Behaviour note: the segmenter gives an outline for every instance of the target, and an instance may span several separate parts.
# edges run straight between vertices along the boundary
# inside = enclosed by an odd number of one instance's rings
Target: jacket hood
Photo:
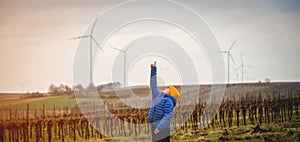
[[[164,94],[164,97],[167,97],[171,99],[174,105],[174,108],[176,106],[177,100],[174,96],[171,96],[167,94]]]

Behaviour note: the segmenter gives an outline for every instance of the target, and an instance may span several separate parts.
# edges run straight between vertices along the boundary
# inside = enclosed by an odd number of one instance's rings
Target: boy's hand
[[[156,128],[154,131],[155,134],[158,134],[160,131]]]
[[[156,61],[154,61],[154,64],[151,64],[151,68],[152,67],[156,66]]]

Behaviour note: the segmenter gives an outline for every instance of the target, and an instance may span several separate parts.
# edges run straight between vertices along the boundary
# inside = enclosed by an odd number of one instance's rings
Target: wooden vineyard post
[[[295,111],[296,117],[296,119],[299,119],[299,107],[300,103],[299,105],[300,101],[300,92],[299,92],[297,97],[296,98],[295,105],[295,109],[296,113]]]
[[[248,117],[250,121],[251,124],[254,125],[253,108],[253,98],[250,99],[249,96],[249,92],[247,92],[246,97],[247,107],[248,113]]]
[[[274,109],[275,101],[274,100],[275,96],[273,96],[272,99],[270,97],[269,100],[270,103],[269,103],[271,115],[270,114],[271,118],[271,122],[274,122]],[[275,93],[272,94],[275,95]]]
[[[113,116],[111,116],[109,117],[110,123],[110,131],[112,137],[113,135],[113,118],[114,120]]]
[[[26,135],[26,140],[23,141],[29,141],[29,132],[28,134],[29,128],[29,122],[30,124],[29,119],[29,104],[27,104],[26,118],[26,129],[25,127],[26,131],[27,134]],[[25,139],[25,138],[24,137],[24,139]]]
[[[279,113],[281,121],[281,123],[283,123],[285,115],[285,105],[286,105],[285,101],[285,97],[284,96],[278,101],[280,102],[279,109]]]
[[[217,110],[214,110],[215,114],[214,112],[214,116],[211,117],[213,117],[212,122],[212,126],[214,130],[218,125],[218,119]],[[197,126],[197,128],[198,128],[198,127]]]
[[[133,121],[132,123],[133,125],[135,137],[137,134],[137,126],[138,124],[136,116],[134,117],[133,117],[132,121]]]
[[[269,124],[270,122],[270,118],[269,115],[270,117],[269,112],[269,101],[268,100],[270,99],[266,100],[268,99],[264,99],[264,109],[265,119],[265,123]]]
[[[242,96],[241,100],[241,104],[243,119],[243,125],[246,126],[246,112],[247,114],[246,110],[247,112],[246,105],[247,105],[245,99],[244,101],[244,96]]]
[[[4,140],[5,134],[5,132],[4,127],[5,129],[4,125],[5,125],[2,118],[1,117],[0,124],[0,142],[4,142],[5,138]]]
[[[88,118],[84,118],[85,128],[85,133],[86,131],[85,135],[86,133],[85,138],[85,139],[89,139],[90,135],[89,128],[89,123],[87,119]]]
[[[52,138],[52,129],[53,123],[50,117],[46,122],[47,126],[45,127],[47,127],[48,141],[49,142],[51,142]]]
[[[263,99],[262,101],[261,93],[259,93],[258,104],[258,111],[259,117],[258,115],[259,119],[259,124],[262,124],[263,116]]]
[[[54,105],[53,110],[53,114],[54,116],[53,117],[54,121],[53,119],[54,131],[55,139],[57,139],[57,127],[58,129],[57,122],[56,112],[56,108]]]
[[[121,126],[121,120],[120,119],[116,119],[117,123],[116,121],[117,125],[117,129],[118,135],[119,135],[123,134],[121,133],[121,129],[120,124]],[[120,115],[119,109],[116,117],[117,118],[121,118]]]
[[[232,123],[233,113],[231,101],[229,103],[231,104],[228,104],[227,111],[227,115],[228,121],[227,119],[228,123],[228,126],[231,127],[232,127]]]
[[[252,126],[253,124],[254,126],[254,112],[253,114],[254,110],[253,108],[254,108],[253,104],[254,106],[253,102],[253,98],[251,98],[250,100],[249,98],[249,102],[248,105],[249,103],[248,111],[249,109],[249,114],[248,115],[250,116],[248,116],[250,120]]]
[[[41,134],[43,141],[45,141],[44,137],[45,139],[45,133],[44,128],[45,130],[44,126],[45,127],[43,124],[45,123],[45,104],[43,104],[43,109],[42,113],[43,111],[42,120],[41,128],[42,130],[42,136]]]
[[[274,102],[276,103],[274,109],[275,107],[275,123],[278,123],[279,120],[277,119],[280,119],[280,104],[279,106],[281,98],[281,94],[279,93],[278,95],[278,99]]]
[[[41,129],[40,124],[41,123],[39,119],[37,119],[36,122],[35,126],[35,130],[36,142],[38,142],[40,138],[40,132],[41,131],[40,127]]]
[[[83,124],[82,120],[82,116],[81,115],[78,119],[78,123],[79,122],[77,126],[77,130],[80,137],[83,137],[82,126],[82,122]]]
[[[293,117],[293,106],[295,106],[295,101],[294,100],[292,90],[289,94],[288,101],[288,115],[289,121],[291,121]]]
[[[198,115],[198,119],[197,117],[198,123],[199,123],[198,128],[201,128],[202,126],[201,118],[203,114],[204,110],[204,106],[203,102],[199,101],[200,105],[199,103],[198,113],[197,111]],[[182,121],[180,116],[179,119],[180,117],[180,122],[179,120],[180,124],[181,125],[182,125]],[[180,112],[179,114],[181,114]]]
[[[198,105],[196,105],[194,111],[192,113],[192,117],[191,115],[192,122],[191,120],[192,124],[192,129],[195,130],[196,130],[198,126],[197,125],[198,120],[197,119],[197,111]]]
[[[129,115],[127,115],[128,117],[126,119],[127,121],[125,122],[129,122],[128,123],[127,127],[128,125],[127,131],[128,129],[128,134],[131,135],[132,133],[131,122],[131,118],[129,118]]]
[[[9,112],[9,129],[8,127],[9,131],[9,142],[13,141],[12,140],[12,125],[11,127],[12,119],[12,115],[11,111],[12,111],[10,107]]]
[[[121,124],[121,129],[123,134],[125,135],[123,136],[126,136],[125,125],[124,123],[127,122],[125,120],[125,116],[120,116],[123,118],[119,121],[121,122],[120,126]],[[121,121],[122,120],[124,121]]]
[[[280,101],[281,103],[281,109],[280,107],[281,114],[280,112],[281,116],[281,123],[284,123],[282,122],[287,120],[286,117],[287,108],[288,104],[287,105],[288,102],[287,101],[289,92],[287,90],[287,94],[283,96],[282,100]]]
[[[76,141],[76,118],[71,118],[71,119],[73,123],[73,141]]]
[[[219,108],[219,125],[222,129],[223,128],[222,123],[222,103]]]
[[[63,116],[64,124],[64,131],[65,135],[68,135],[68,131],[69,132],[66,124],[66,120],[68,116],[68,113],[69,109],[67,105],[65,108],[64,115],[63,114],[64,118]]]
[[[233,102],[235,102],[234,106],[236,107],[234,108],[236,113],[236,119],[237,127],[241,126],[240,125],[239,116],[240,118],[239,112],[240,114],[240,108],[241,104],[240,106],[241,102],[236,100]]]
[[[63,123],[64,123],[63,120],[63,116],[61,116],[58,121],[58,128],[59,132],[58,130],[59,135],[58,133],[59,137],[59,140],[60,138],[62,142],[64,142],[64,134],[65,136],[64,131],[63,126],[64,128]]]
[[[253,100],[253,106],[252,111],[253,109],[253,116],[254,116],[253,120],[253,124],[255,124],[256,121],[257,123],[257,110],[258,106],[257,103],[258,105],[257,100],[254,96],[252,102]],[[255,118],[255,119],[254,120],[254,118]]]

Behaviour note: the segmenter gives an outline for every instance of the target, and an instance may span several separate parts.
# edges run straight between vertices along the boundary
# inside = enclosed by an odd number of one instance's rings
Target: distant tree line
[[[57,96],[62,95],[70,95],[74,94],[73,91],[74,93],[74,89],[73,89],[67,85],[59,84],[61,85],[57,86],[53,84],[51,84],[48,90],[48,94],[51,95]]]
[[[57,86],[53,84],[50,85],[48,90],[48,94],[51,95],[57,96],[64,95],[74,95],[74,91],[75,91],[80,94],[83,94],[88,95],[88,92],[90,92],[96,89],[99,92],[105,90],[112,90],[121,86],[121,83],[119,82],[115,82],[111,83],[103,84],[97,86],[92,83],[87,86],[86,88],[80,84],[76,85],[72,87],[70,87],[67,85],[59,84],[61,85]]]

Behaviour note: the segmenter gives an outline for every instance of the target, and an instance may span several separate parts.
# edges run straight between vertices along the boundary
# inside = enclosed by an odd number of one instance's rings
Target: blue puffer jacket
[[[156,67],[151,67],[151,72],[150,85],[152,93],[152,101],[150,110],[148,116],[148,122],[155,126],[160,131],[161,131],[166,128],[170,128],[170,122],[174,113],[174,106],[176,105],[176,101],[177,101],[175,97],[169,95],[159,91],[157,87],[157,84]]]

